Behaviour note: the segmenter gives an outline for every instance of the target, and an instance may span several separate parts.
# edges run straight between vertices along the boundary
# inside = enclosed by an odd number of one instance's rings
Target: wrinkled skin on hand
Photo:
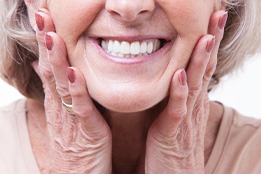
[[[174,76],[170,88],[170,94],[168,104],[165,109],[150,128],[147,141],[146,156],[146,173],[160,173],[164,171],[167,173],[204,173],[204,141],[206,128],[209,112],[209,102],[207,89],[212,76],[215,70],[217,61],[217,55],[220,42],[223,36],[223,31],[227,18],[227,13],[223,11],[218,11],[213,14],[210,20],[209,33],[215,36],[208,35],[201,38],[197,44],[193,52],[192,57],[186,70],[187,79],[182,85],[182,75],[174,74]]]
[[[39,46],[39,61],[32,63],[35,70],[41,78],[43,82],[45,91],[45,112],[48,124],[52,156],[50,171],[52,173],[112,173],[112,137],[110,129],[108,125],[99,111],[93,103],[91,98],[88,93],[86,82],[82,73],[76,67],[70,67],[67,57],[66,47],[61,37],[55,33],[55,28],[49,13],[46,9],[42,9],[36,13],[36,19],[38,26],[36,34]],[[170,86],[170,93],[167,106],[150,127],[147,138],[145,162],[145,173],[149,174],[160,173],[204,173],[204,139],[206,126],[209,113],[209,102],[207,90],[209,82],[215,70],[217,59],[218,48],[223,35],[224,24],[227,18],[225,11],[217,11],[211,16],[209,27],[209,34],[202,36],[195,47],[186,70],[182,69],[177,70],[174,74]],[[67,103],[72,103],[73,113],[68,112],[62,105],[62,100]]]
[[[47,10],[43,9],[36,14],[36,18],[38,27],[36,34],[39,46],[39,62],[35,62],[32,64],[35,70],[41,78],[44,85],[45,99],[44,103],[45,107],[45,112],[48,125],[48,129],[50,137],[51,153],[51,160],[50,173],[111,173],[111,134],[110,129],[98,110],[97,110],[88,94],[86,87],[86,83],[82,74],[76,69],[67,69],[69,66],[66,56],[66,48],[62,40],[57,34],[53,32],[55,29]],[[74,113],[67,112],[62,106],[62,100],[67,103],[73,103],[73,107]],[[67,70],[69,75],[74,82],[68,84]]]

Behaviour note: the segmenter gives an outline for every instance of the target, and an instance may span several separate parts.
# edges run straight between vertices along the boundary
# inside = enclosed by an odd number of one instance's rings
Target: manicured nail
[[[187,78],[186,73],[184,69],[182,69],[182,70],[178,76],[179,81],[182,86],[185,86],[187,82]]]
[[[53,46],[53,41],[52,37],[48,34],[46,32],[45,37],[45,43],[48,50],[51,51]]]
[[[45,13],[45,11],[41,9],[38,9],[38,12],[42,12]]]
[[[228,17],[228,12],[227,11],[219,18],[218,27],[222,30],[223,30],[226,24]]]
[[[74,83],[76,79],[75,72],[71,67],[69,67],[67,68],[68,80],[71,82],[69,83]]]
[[[44,29],[44,20],[42,16],[37,13],[35,13],[35,18],[37,26],[40,32],[41,31]]]
[[[206,46],[206,50],[209,54],[211,52],[214,46],[215,42],[215,36],[213,36],[213,38],[207,42]]]

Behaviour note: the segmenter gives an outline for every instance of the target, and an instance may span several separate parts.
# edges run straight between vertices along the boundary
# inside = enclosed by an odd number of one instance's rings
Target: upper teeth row
[[[150,54],[156,51],[160,48],[160,40],[158,39],[154,39],[156,40],[142,41],[143,42],[135,41],[130,43],[126,41],[108,40],[102,40],[101,45],[104,50],[114,56],[125,57],[131,57],[135,56],[144,55]]]

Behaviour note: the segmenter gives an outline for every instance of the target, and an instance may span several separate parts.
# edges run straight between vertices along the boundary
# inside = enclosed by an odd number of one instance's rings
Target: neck
[[[108,111],[106,114],[107,119],[112,131],[112,143],[113,141],[112,151],[113,173],[122,173],[123,170],[126,173],[140,173],[136,171],[144,166],[145,151],[146,139],[148,130],[155,117],[152,113],[152,110],[143,111],[134,113],[119,113]]]

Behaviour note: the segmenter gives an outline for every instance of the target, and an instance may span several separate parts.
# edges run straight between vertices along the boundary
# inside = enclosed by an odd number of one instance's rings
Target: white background
[[[237,72],[233,74],[226,77],[222,80],[220,85],[215,91],[211,92],[210,97],[213,100],[221,101],[224,105],[230,106],[236,109],[240,112],[245,115],[254,117],[261,118],[261,77],[260,79],[261,73],[261,55],[258,55],[246,62],[243,68]],[[9,103],[17,99],[22,97],[14,88],[5,83],[0,79],[0,107]]]

